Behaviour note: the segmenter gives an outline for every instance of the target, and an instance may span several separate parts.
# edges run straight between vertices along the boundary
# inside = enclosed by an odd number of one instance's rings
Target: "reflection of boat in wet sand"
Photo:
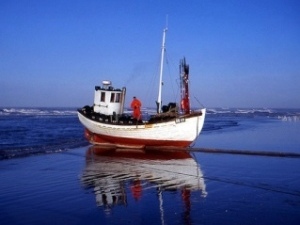
[[[152,151],[132,151],[130,152],[122,150],[120,151],[104,150],[99,147],[93,146],[87,152],[87,164],[82,176],[82,181],[85,186],[94,188],[97,204],[106,208],[110,208],[114,205],[127,205],[127,200],[126,185],[130,185],[130,190],[133,198],[139,199],[143,188],[155,188],[161,191],[177,190],[182,192],[182,198],[187,198],[191,191],[200,191],[202,196],[207,196],[203,175],[198,164],[187,151],[172,151],[168,152]]]

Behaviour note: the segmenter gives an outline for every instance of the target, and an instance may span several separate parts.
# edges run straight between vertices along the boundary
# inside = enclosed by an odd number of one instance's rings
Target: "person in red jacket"
[[[131,103],[131,107],[133,110],[133,118],[139,120],[141,119],[141,113],[140,109],[142,104],[141,104],[140,100],[139,100],[135,97],[133,97],[133,99]]]

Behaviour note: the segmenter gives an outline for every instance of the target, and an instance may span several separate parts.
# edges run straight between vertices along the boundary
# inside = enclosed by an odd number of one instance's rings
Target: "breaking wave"
[[[294,115],[292,116],[278,116],[278,120],[279,119],[283,121],[290,122],[295,122],[300,121],[300,115]]]
[[[0,116],[26,115],[31,116],[65,116],[76,115],[77,112],[75,108],[1,108],[0,111]]]
[[[244,117],[262,117],[278,119],[282,121],[289,121],[291,122],[300,121],[300,109],[275,109],[257,108],[253,109],[237,108],[208,108],[207,111],[207,115],[209,115],[213,117]]]

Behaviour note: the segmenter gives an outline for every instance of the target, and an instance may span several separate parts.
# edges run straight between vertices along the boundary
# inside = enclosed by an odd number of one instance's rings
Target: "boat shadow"
[[[164,192],[173,191],[177,191],[181,193],[182,199],[187,205],[189,204],[191,192],[199,191],[204,198],[207,194],[202,172],[199,165],[190,154],[188,151],[184,150],[179,151],[175,150],[164,151],[152,150],[122,149],[108,149],[97,146],[91,146],[86,153],[86,165],[81,177],[81,181],[85,188],[89,189],[93,189],[96,199],[97,206],[102,207],[108,213],[114,207],[120,205],[128,206],[128,198],[132,198],[138,201],[140,200],[144,192],[154,191],[156,197]]]

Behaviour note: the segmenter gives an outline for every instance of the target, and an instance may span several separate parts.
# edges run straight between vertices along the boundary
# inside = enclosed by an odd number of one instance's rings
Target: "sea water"
[[[85,145],[87,144],[83,136],[83,129],[78,120],[76,109],[72,108],[2,108],[0,111],[0,159],[11,158],[36,154],[57,152],[66,150]]]
[[[83,128],[77,118],[76,109],[56,108],[1,108],[0,113],[0,197],[0,224],[221,224],[300,224],[300,166],[298,157],[277,157],[262,155],[245,155],[214,153],[206,153],[190,150],[189,158],[177,159],[150,155],[142,153],[131,152],[124,156],[113,156],[106,153],[101,156],[91,155],[91,147],[83,137]],[[208,110],[203,130],[192,148],[224,149],[278,152],[289,152],[300,153],[300,110],[294,109],[229,109],[216,108]],[[192,185],[195,180],[197,185]]]
[[[77,113],[75,108],[0,108],[0,159],[11,158],[36,154],[64,151],[77,147],[88,145],[83,135],[83,128],[77,117]],[[208,109],[203,130],[200,137],[203,135],[209,139],[219,138],[215,141],[215,144],[208,140],[208,143],[200,138],[194,143],[194,146],[211,147],[218,147],[222,148],[228,146],[234,148],[255,149],[255,144],[262,139],[268,138],[267,142],[270,143],[271,139],[274,143],[274,147],[264,146],[273,150],[278,150],[277,146],[281,144],[281,139],[289,139],[281,136],[273,132],[280,132],[284,136],[290,135],[292,139],[297,135],[295,123],[300,121],[300,110],[294,109],[230,109],[216,108],[214,109]],[[228,145],[231,139],[226,136],[234,132],[237,136],[241,132],[245,132],[264,126],[263,135],[256,133],[256,137],[250,137],[245,140],[241,140],[242,143],[230,143],[233,145]],[[274,123],[281,123],[283,129],[291,129],[292,132],[285,132],[273,130]],[[286,150],[291,149],[289,143],[285,143],[287,146]],[[244,145],[249,142],[253,143],[253,146]],[[293,150],[297,150],[298,146],[294,146]]]

